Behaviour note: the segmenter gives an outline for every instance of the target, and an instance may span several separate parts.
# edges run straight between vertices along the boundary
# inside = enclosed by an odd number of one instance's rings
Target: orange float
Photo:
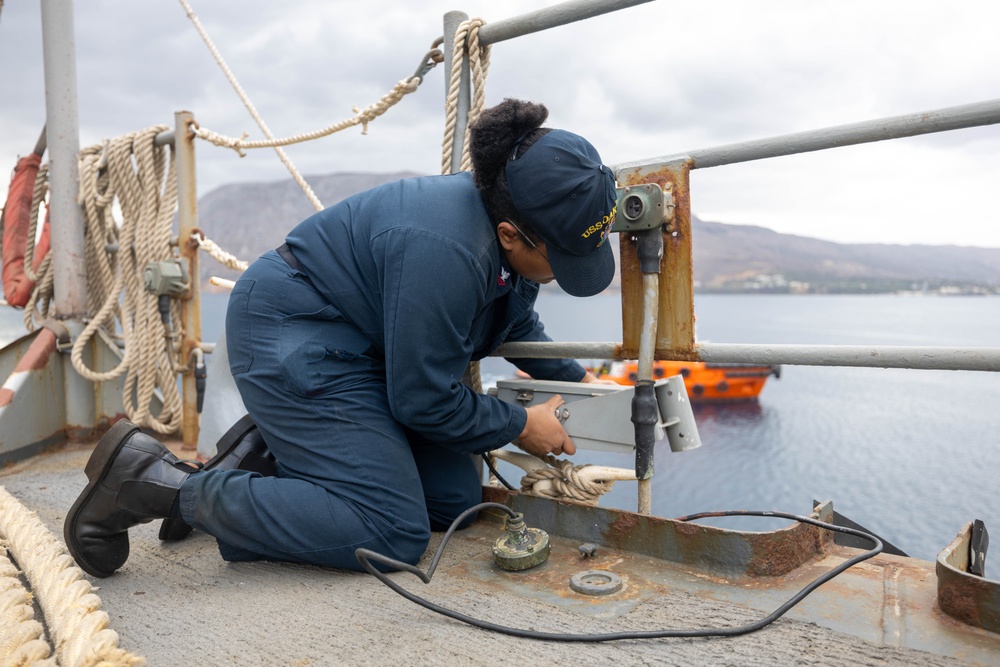
[[[770,376],[780,377],[780,365],[753,365],[679,361],[654,361],[653,380],[679,375],[683,377],[687,393],[693,403],[756,400]],[[638,363],[633,361],[610,362],[589,370],[602,379],[610,379],[621,385],[633,386],[638,376]]]
[[[9,305],[23,307],[29,301],[35,283],[27,278],[24,264],[32,207],[35,181],[41,162],[41,154],[33,153],[20,159],[15,168],[7,199],[0,222],[3,231],[2,252],[2,279],[5,299]],[[46,219],[39,242],[36,245],[32,265],[33,271],[37,271],[49,248],[49,223]]]

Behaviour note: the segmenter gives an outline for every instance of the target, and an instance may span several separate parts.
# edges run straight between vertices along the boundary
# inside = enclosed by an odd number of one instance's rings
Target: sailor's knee
[[[415,566],[427,549],[431,535],[429,527],[425,525],[420,527],[410,526],[403,528],[394,527],[383,534],[381,540],[384,545],[384,556]]]

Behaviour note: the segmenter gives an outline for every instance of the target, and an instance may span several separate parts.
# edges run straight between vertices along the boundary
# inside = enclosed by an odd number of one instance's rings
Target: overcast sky
[[[892,2],[710,1],[696,2],[658,1],[496,45],[486,91],[489,105],[511,96],[544,102],[551,111],[549,126],[571,129],[591,139],[609,164],[847,123],[1000,98],[1000,4],[989,0],[948,3],[915,0]],[[704,220],[764,226],[778,231],[849,243],[948,244],[999,247],[1000,125],[694,171],[692,175],[692,211]],[[367,106],[412,72],[442,28],[442,15],[453,8],[495,22],[554,3],[537,0],[421,0],[289,0],[261,3],[232,0],[190,0],[197,13],[276,136],[313,130],[351,116],[352,105]],[[223,76],[176,0],[79,0],[75,9],[81,145],[152,125],[173,123],[174,110],[190,109],[203,126],[224,134],[262,136]],[[440,161],[445,71],[439,66],[418,91],[372,124],[366,137],[357,128],[287,151],[305,175],[350,171],[438,173]],[[17,156],[31,151],[45,117],[39,0],[8,0],[0,20],[0,196]],[[283,180],[289,176],[270,148],[243,157],[200,141],[197,146],[199,191],[203,194],[226,183]]]

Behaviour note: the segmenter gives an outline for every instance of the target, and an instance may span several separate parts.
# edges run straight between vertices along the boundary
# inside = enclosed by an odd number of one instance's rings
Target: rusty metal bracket
[[[973,539],[973,523],[969,522],[963,527],[955,539],[938,556],[936,566],[938,604],[943,612],[963,623],[985,629],[994,633],[1000,633],[1000,581],[988,579],[970,572],[970,549]]]

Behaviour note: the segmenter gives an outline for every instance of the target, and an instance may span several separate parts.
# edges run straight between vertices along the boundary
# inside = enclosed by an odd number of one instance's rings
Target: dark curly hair
[[[483,197],[487,210],[495,222],[512,221],[533,241],[540,242],[540,237],[519,215],[513,203],[505,173],[505,166],[511,158],[522,155],[531,145],[551,130],[541,127],[549,115],[545,105],[508,98],[499,104],[483,111],[475,123],[470,126],[470,155],[473,165],[475,185]]]

